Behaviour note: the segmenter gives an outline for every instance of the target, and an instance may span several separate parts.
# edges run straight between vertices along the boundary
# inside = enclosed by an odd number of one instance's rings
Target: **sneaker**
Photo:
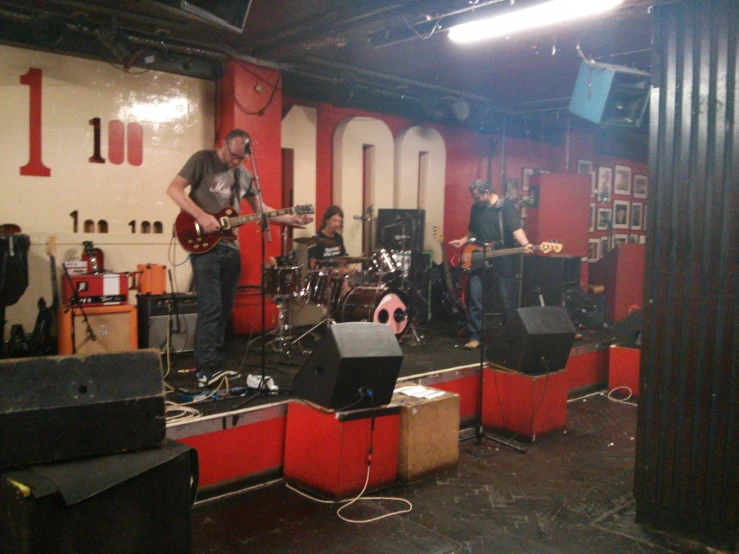
[[[477,340],[475,338],[464,345],[464,348],[468,350],[474,350],[480,347],[480,342]]]
[[[238,372],[221,370],[214,373],[212,375],[204,371],[198,371],[197,376],[199,387],[204,388],[220,383],[224,378],[233,379],[237,379],[242,375]]]

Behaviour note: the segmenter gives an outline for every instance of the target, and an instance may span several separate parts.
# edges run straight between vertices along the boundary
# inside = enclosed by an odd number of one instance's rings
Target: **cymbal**
[[[315,237],[297,237],[293,239],[294,243],[310,246],[315,245],[316,241]]]
[[[347,256],[336,256],[332,257],[324,258],[318,260],[319,263],[324,264],[329,264],[352,263],[359,263],[370,262],[371,260],[370,258]]]
[[[331,238],[325,237],[312,237],[318,245],[322,247],[334,247],[339,246],[339,242]]]

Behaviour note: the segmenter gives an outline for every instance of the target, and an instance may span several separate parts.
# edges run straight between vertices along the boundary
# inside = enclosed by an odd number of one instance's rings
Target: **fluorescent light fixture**
[[[622,3],[622,0],[553,0],[537,5],[494,17],[454,26],[449,31],[449,38],[455,42],[464,43],[504,36],[538,27],[555,25],[570,20],[588,17],[611,9]]]

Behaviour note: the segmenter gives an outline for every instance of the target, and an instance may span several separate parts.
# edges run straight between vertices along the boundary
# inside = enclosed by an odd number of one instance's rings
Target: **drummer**
[[[343,228],[343,221],[344,215],[342,209],[336,205],[332,205],[327,208],[322,217],[320,230],[314,235],[315,245],[308,249],[308,263],[309,269],[317,269],[321,267],[327,259],[347,255],[342,235],[339,233]],[[347,268],[344,265],[341,269]]]

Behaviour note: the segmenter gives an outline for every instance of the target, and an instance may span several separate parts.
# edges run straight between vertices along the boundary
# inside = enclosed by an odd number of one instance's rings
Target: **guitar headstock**
[[[437,225],[436,224],[433,228],[433,235],[436,241],[443,243],[444,241],[443,230],[441,226]]]
[[[293,210],[294,213],[299,215],[308,214],[314,214],[315,212],[313,205],[309,204],[305,205],[299,205],[294,207]]]
[[[48,239],[46,245],[46,254],[50,257],[55,257],[57,247],[56,244],[57,239],[55,235],[51,235]]]
[[[563,245],[560,243],[548,242],[544,242],[539,245],[539,250],[544,253],[548,253],[553,252],[558,253],[562,251]]]

